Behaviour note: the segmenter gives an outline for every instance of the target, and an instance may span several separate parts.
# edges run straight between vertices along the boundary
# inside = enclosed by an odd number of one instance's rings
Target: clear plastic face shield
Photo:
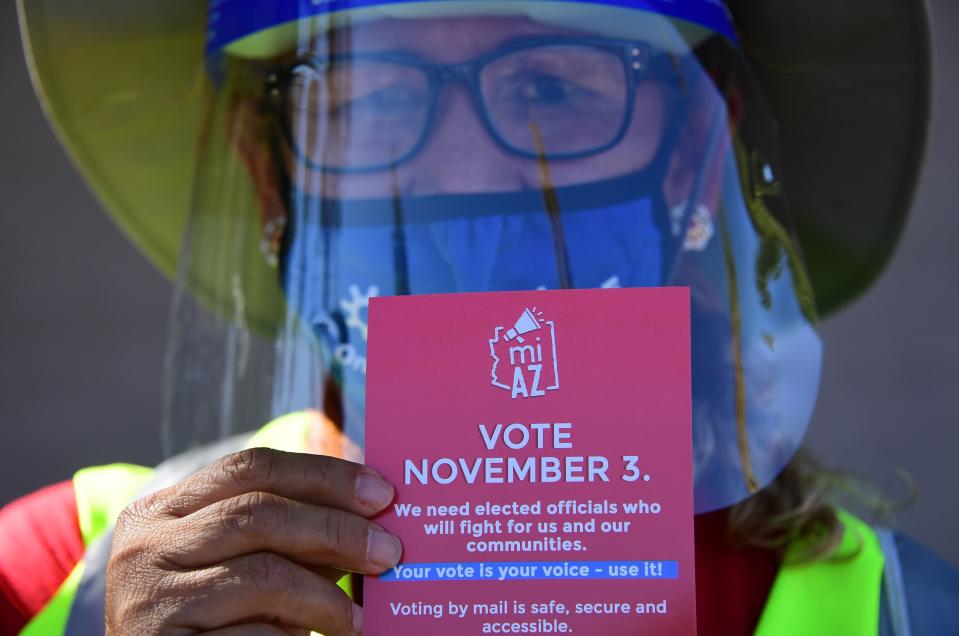
[[[278,416],[307,409],[317,413],[310,449],[363,459],[367,299],[379,295],[601,287],[689,286],[692,300],[694,463],[697,513],[731,505],[768,484],[795,454],[811,416],[818,388],[821,355],[810,288],[784,206],[774,143],[775,132],[720,6],[704,0],[670,3],[670,16],[641,1],[632,7],[547,1],[390,3],[331,13],[312,5],[298,14],[263,8],[262,26],[244,31],[229,16],[231,1],[214,6],[208,70],[213,80],[190,223],[184,242],[167,369],[165,440],[168,453],[255,431]]]

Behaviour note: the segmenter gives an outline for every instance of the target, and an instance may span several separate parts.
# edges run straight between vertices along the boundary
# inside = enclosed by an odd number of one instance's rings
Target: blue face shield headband
[[[275,26],[313,16],[321,16],[338,12],[390,5],[414,4],[406,0],[327,0],[308,2],[297,0],[211,0],[207,36],[207,51],[209,55],[220,50],[225,46],[246,36]],[[735,43],[737,39],[728,10],[720,0],[577,0],[576,4],[591,4],[620,7],[659,14],[698,25],[712,32],[722,34]],[[428,4],[436,0],[414,0],[414,3]],[[569,0],[545,0],[557,4],[565,4]]]

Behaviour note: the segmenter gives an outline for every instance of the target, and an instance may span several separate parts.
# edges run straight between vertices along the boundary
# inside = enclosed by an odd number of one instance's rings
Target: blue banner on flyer
[[[500,581],[513,580],[631,579],[677,579],[679,575],[678,561],[582,561],[557,563],[553,562],[419,563],[402,563],[379,576],[380,580],[402,582],[435,581],[494,580]]]

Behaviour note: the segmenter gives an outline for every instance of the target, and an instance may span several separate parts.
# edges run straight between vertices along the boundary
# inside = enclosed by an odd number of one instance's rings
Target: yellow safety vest
[[[784,564],[778,573],[754,636],[820,636],[826,634],[841,634],[845,636],[873,636],[877,634],[884,558],[875,531],[867,524],[846,512],[840,512],[844,533],[841,544],[831,557],[803,564]],[[116,464],[82,469],[74,477],[80,527],[85,548],[113,526],[120,513],[136,496],[151,477],[153,469],[125,464]],[[81,560],[48,603],[21,632],[22,636],[52,636],[65,634],[79,583],[84,574],[85,562]],[[306,436],[313,414],[294,413],[273,421],[250,438],[245,447],[265,446],[292,452],[303,452],[306,447]],[[345,577],[340,583],[348,591],[349,578]]]

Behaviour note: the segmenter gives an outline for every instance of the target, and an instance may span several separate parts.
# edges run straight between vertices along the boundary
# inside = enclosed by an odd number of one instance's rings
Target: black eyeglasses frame
[[[673,76],[675,82],[679,79],[673,56],[663,53],[654,54],[653,46],[646,42],[589,37],[541,36],[513,40],[500,47],[468,61],[446,64],[431,62],[409,53],[393,51],[343,54],[326,57],[313,56],[303,57],[278,71],[268,73],[265,82],[265,94],[278,120],[287,145],[301,162],[313,171],[328,173],[369,173],[389,169],[408,161],[422,150],[434,125],[440,95],[447,84],[460,82],[468,88],[473,104],[487,132],[498,146],[512,155],[530,159],[569,160],[582,158],[602,153],[619,145],[632,122],[637,86],[658,68],[669,71],[663,77]],[[615,54],[623,63],[626,93],[623,119],[616,134],[609,142],[595,148],[567,153],[539,153],[514,146],[501,136],[487,110],[480,86],[480,75],[486,65],[500,58],[526,49],[569,44],[594,47]],[[380,61],[413,67],[425,74],[430,92],[430,102],[419,139],[406,153],[388,162],[355,167],[334,167],[318,164],[304,154],[295,140],[286,104],[297,69],[307,65],[317,72],[336,64],[354,61]]]

